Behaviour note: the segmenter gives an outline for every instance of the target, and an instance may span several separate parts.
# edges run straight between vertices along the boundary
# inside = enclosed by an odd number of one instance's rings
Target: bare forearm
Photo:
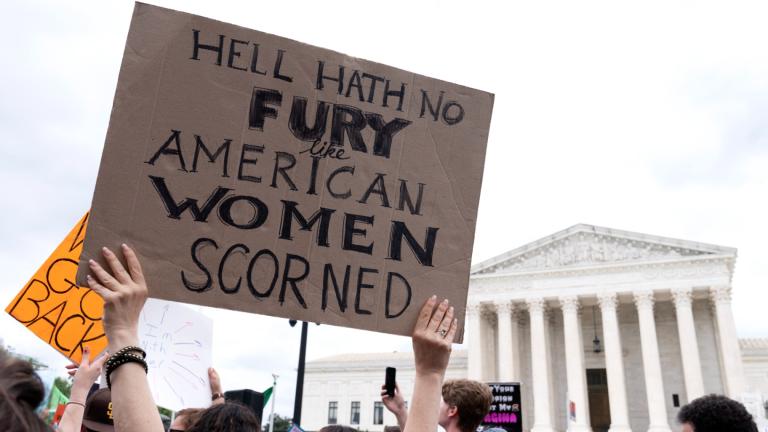
[[[441,389],[444,375],[435,373],[421,374],[417,372],[415,381],[410,413],[407,418],[407,423],[401,427],[404,432],[417,432],[432,431],[436,429],[438,422],[438,416],[440,407]]]
[[[401,431],[405,431],[405,427],[407,422],[408,416],[407,412],[405,409],[403,412],[396,414],[396,417],[398,425]]]
[[[146,372],[140,364],[130,362],[120,366],[110,374],[111,386],[111,394],[113,406],[115,429],[121,432],[163,432],[164,428],[158,411],[154,403],[149,387]],[[126,346],[137,346],[138,338],[133,335],[117,338],[110,342],[110,351],[115,352]]]
[[[84,413],[84,405],[86,401],[89,389],[84,386],[86,385],[78,385],[78,383],[74,383],[71,390],[70,397],[70,403],[66,406],[57,430],[61,432],[79,432],[81,429],[82,421]]]

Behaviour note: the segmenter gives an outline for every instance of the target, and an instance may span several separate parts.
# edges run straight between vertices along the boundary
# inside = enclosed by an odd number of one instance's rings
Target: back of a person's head
[[[483,383],[471,380],[462,379],[446,381],[443,385],[442,390],[442,397],[446,404],[457,407],[458,417],[458,426],[463,431],[474,431],[481,423],[489,411],[493,397],[489,386]]]
[[[714,432],[718,431],[739,432],[758,432],[757,427],[751,415],[741,403],[721,395],[710,394],[696,399],[681,408],[677,417],[680,424],[690,424],[695,432]]]
[[[173,424],[178,424],[179,428],[177,429],[186,430],[190,428],[190,427],[198,421],[202,414],[206,410],[203,408],[187,408],[176,412],[175,418]]]
[[[349,426],[337,425],[327,425],[319,430],[319,432],[358,432],[357,430]]]
[[[260,421],[250,409],[241,404],[234,402],[228,402],[223,404],[214,405],[206,409],[201,413],[199,419],[186,431],[191,432],[260,432]]]
[[[48,426],[35,414],[35,409],[43,400],[45,396],[45,388],[30,362],[19,359],[0,351],[0,429],[4,432],[28,432],[49,431]]]

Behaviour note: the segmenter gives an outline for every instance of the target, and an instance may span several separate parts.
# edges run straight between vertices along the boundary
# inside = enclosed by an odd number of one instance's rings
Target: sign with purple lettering
[[[409,336],[423,302],[433,294],[450,300],[459,322],[456,341],[461,343],[474,235],[493,100],[493,94],[227,23],[137,2],[127,39],[77,278],[84,285],[89,259],[101,259],[101,247],[116,249],[124,242],[134,247],[141,261],[151,297]]]
[[[481,425],[481,431],[493,431],[522,432],[522,417],[520,387],[520,383],[487,383],[491,388],[493,396],[493,400],[489,412],[486,416]]]

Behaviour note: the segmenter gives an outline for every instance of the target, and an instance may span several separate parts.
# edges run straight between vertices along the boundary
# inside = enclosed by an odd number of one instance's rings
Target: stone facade
[[[466,365],[466,377],[486,381],[517,381],[521,382],[524,430],[536,432],[563,431],[640,431],[665,432],[677,427],[675,417],[680,407],[693,398],[709,393],[719,393],[750,402],[753,414],[764,419],[764,397],[768,392],[768,344],[739,345],[730,304],[736,249],[586,225],[575,226],[473,266],[466,315],[467,357],[459,356]],[[330,385],[328,395],[317,382],[329,382],[317,363],[308,364],[308,406],[322,408],[325,399],[345,397],[336,391],[348,384]],[[377,360],[375,369],[381,381],[385,365]],[[567,407],[574,402],[577,415],[569,416]],[[451,376],[465,375],[455,364]],[[372,402],[379,399],[372,382],[365,385],[374,390]],[[381,430],[379,424],[360,429]],[[362,377],[348,376],[351,381],[365,381]],[[408,367],[405,362],[398,371],[403,374]],[[385,425],[395,420],[385,417]],[[401,381],[403,390],[410,386]]]
[[[413,353],[346,354],[319,359],[307,363],[305,371],[305,387],[303,401],[302,428],[307,431],[316,431],[329,423],[329,404],[336,402],[337,409],[336,424],[351,425],[362,431],[382,431],[385,425],[397,425],[395,417],[384,408],[383,413],[383,423],[374,424],[374,405],[381,400],[380,393],[384,380],[386,367],[395,367],[397,371],[397,381],[406,402],[410,401],[415,375]],[[452,356],[446,374],[446,378],[466,378],[467,351],[455,351]],[[352,402],[358,402],[360,407],[359,420],[358,424],[353,424],[351,416]]]

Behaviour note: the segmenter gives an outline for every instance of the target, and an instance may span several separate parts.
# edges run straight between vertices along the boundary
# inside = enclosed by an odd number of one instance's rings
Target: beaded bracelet
[[[112,355],[105,365],[106,371],[106,379],[108,388],[111,389],[111,374],[119,367],[127,363],[131,363],[131,362],[140,364],[144,369],[146,374],[148,371],[148,367],[146,362],[142,356],[119,350],[120,355]]]
[[[135,355],[134,352],[140,354],[142,359],[146,359],[146,352],[142,348],[135,346],[126,346],[115,353],[108,358],[104,366],[108,369],[111,362],[112,362],[116,359],[128,354]]]
[[[115,364],[119,361],[126,358],[132,358],[140,361],[145,363],[144,358],[137,354],[127,353],[123,353],[119,356],[115,355],[111,356],[110,357],[105,364],[105,370],[109,371],[114,368]]]
[[[114,355],[116,356],[120,356],[127,353],[132,352],[137,352],[141,354],[142,358],[146,358],[146,352],[141,348],[137,346],[127,346],[117,351]]]

